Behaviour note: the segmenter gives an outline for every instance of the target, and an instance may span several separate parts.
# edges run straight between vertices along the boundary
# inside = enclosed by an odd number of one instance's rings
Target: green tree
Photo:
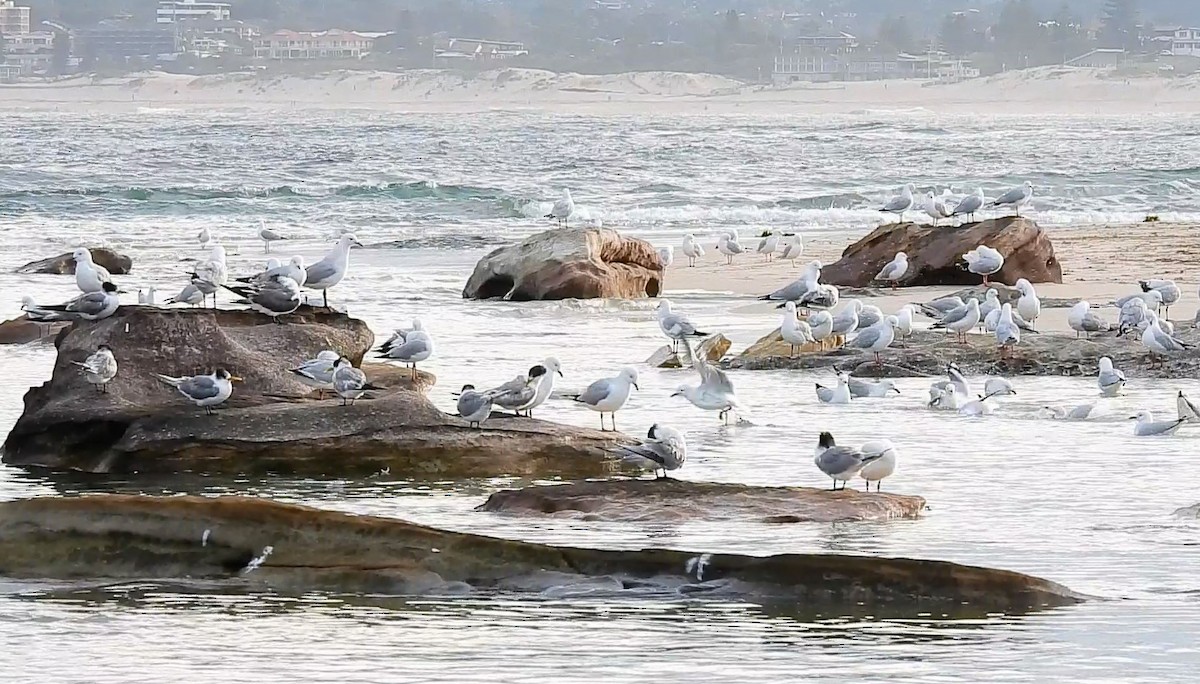
[[[877,41],[880,47],[886,50],[904,52],[913,50],[916,43],[912,30],[905,16],[895,17],[887,16],[881,24],[877,36]]]
[[[1106,0],[1102,21],[1101,41],[1104,47],[1134,49],[1139,45],[1138,26],[1138,14],[1135,0]]]
[[[941,26],[938,39],[942,50],[953,55],[961,56],[976,51],[976,37],[975,32],[965,14],[961,13],[954,13],[946,15]]]

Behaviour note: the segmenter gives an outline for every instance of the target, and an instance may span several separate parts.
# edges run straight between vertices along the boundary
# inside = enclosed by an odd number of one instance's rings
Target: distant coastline
[[[0,85],[0,110],[133,111],[143,108],[195,110],[236,109],[369,109],[385,111],[460,112],[519,110],[590,114],[676,113],[681,114],[715,113],[769,115],[879,111],[1020,115],[1065,114],[1114,115],[1156,113],[1200,113],[1200,75],[1178,78],[1155,76],[1119,78],[1102,69],[1042,67],[946,84],[914,80],[897,80],[822,84],[800,83],[782,89],[704,73],[652,72],[592,75],[509,68],[471,74],[447,70],[363,71],[338,70],[309,75],[283,74],[266,71],[195,76],[148,72],[116,77],[83,76]]]

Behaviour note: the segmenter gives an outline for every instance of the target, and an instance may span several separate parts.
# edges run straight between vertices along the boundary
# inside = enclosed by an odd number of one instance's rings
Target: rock
[[[876,615],[910,614],[918,608],[961,617],[982,616],[990,612],[1015,613],[1077,603],[1087,598],[1057,583],[1014,572],[935,561],[859,555],[807,554],[756,556],[656,549],[598,550],[536,544],[436,529],[393,519],[348,514],[243,497],[92,495],[60,498],[47,497],[0,502],[0,576],[44,580],[154,580],[187,577],[210,586],[226,584],[239,590],[318,591],[401,594],[457,594],[473,592],[561,592],[578,585],[628,593],[628,599],[673,593],[792,606],[795,611],[869,609]]]
[[[56,334],[68,325],[68,323],[60,322],[39,324],[30,320],[23,315],[17,318],[0,322],[0,344],[24,344],[32,342],[53,340]]]
[[[658,296],[662,285],[663,267],[657,252],[647,241],[623,236],[609,228],[559,228],[532,235],[519,243],[494,250],[478,262],[463,291],[463,297],[471,299],[507,298],[516,301],[603,298],[631,299]]]
[[[1034,283],[1062,283],[1062,270],[1048,236],[1034,221],[1019,217],[1001,217],[955,227],[936,227],[911,223],[890,224],[881,226],[845,249],[840,260],[822,269],[822,281],[839,286],[868,286],[874,277],[901,250],[909,256],[909,270],[900,284],[904,286],[967,285],[979,284],[982,278],[965,270],[962,255],[975,247],[986,245],[999,251],[1006,258],[1002,270],[988,279],[1010,284],[1023,277]]]
[[[982,303],[986,298],[988,289],[996,289],[998,301],[1002,304],[1009,303],[1015,305],[1021,294],[1014,288],[1000,283],[993,283],[989,282],[989,286],[977,285],[959,290],[945,297],[957,296],[965,301],[972,298],[978,300]],[[1081,300],[1074,298],[1059,298],[1039,296],[1042,309],[1055,308],[1070,308]]]
[[[883,352],[884,366],[880,371],[870,354],[857,350],[840,348],[790,358],[785,344],[782,348],[759,343],[723,365],[729,368],[757,370],[829,368],[847,371],[862,377],[902,377],[943,375],[947,363],[954,361],[968,375],[983,374],[1080,376],[1096,374],[1099,357],[1110,356],[1117,367],[1127,372],[1136,369],[1139,376],[1165,378],[1196,377],[1200,372],[1200,350],[1190,350],[1185,354],[1168,358],[1161,368],[1148,366],[1146,352],[1137,335],[1116,336],[1115,332],[1096,334],[1087,339],[1052,333],[1024,333],[1012,359],[1000,360],[994,335],[970,334],[966,345],[955,342],[954,335],[936,331],[919,330],[905,340],[904,347],[893,346]],[[1200,343],[1200,328],[1177,330],[1177,336],[1187,342]]]
[[[1180,508],[1171,513],[1175,517],[1191,519],[1196,518],[1200,518],[1200,504],[1196,504],[1189,506]]]
[[[523,514],[548,514],[604,521],[644,521],[744,520],[763,522],[826,522],[879,521],[902,518],[917,518],[925,507],[924,498],[886,493],[866,493],[851,489],[840,491],[802,487],[764,487],[735,484],[692,482],[673,479],[593,481],[549,486],[535,486],[497,492],[475,510]]]
[[[279,326],[252,312],[122,306],[114,316],[99,322],[74,324],[58,338],[58,356],[51,380],[25,394],[25,410],[3,444],[3,461],[12,465],[100,473],[167,474],[185,472],[236,474],[284,473],[303,476],[366,476],[387,468],[396,477],[489,477],[502,475],[592,477],[643,470],[614,457],[606,450],[623,437],[526,419],[498,419],[487,422],[483,431],[442,412],[414,389],[406,371],[367,363],[368,378],[388,388],[345,408],[336,398],[313,402],[310,389],[293,381],[286,369],[328,347],[357,361],[371,345],[374,337],[363,321],[306,307]],[[188,374],[221,366],[245,379],[215,416],[208,416],[154,378],[153,373]],[[119,372],[106,394],[98,394],[69,362],[85,358],[99,343],[109,344],[118,360]],[[423,373],[417,385],[428,384],[433,377]]]
[[[792,346],[782,339],[780,328],[776,328],[773,332],[761,338],[743,352],[738,359],[752,359],[778,357],[788,357],[792,355]],[[823,353],[838,348],[842,342],[839,338],[832,336],[821,341],[802,345],[796,348],[797,357],[806,355]]]
[[[732,346],[732,342],[721,333],[717,333],[708,337],[696,348],[696,352],[710,363],[718,363]],[[652,367],[663,368],[683,368],[684,364],[680,354],[676,354],[669,345],[665,345],[657,350],[647,359],[646,364]]]
[[[18,274],[74,274],[75,262],[72,253],[65,253],[57,256],[28,263],[16,270]],[[90,251],[94,262],[108,270],[113,275],[121,275],[129,273],[132,267],[132,258],[104,247],[91,247]]]

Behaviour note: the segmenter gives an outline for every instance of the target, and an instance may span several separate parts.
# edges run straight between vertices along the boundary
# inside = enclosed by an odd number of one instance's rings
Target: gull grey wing
[[[1009,204],[1017,202],[1024,197],[1024,188],[1013,188],[995,199],[993,205]]]
[[[871,383],[857,378],[852,377],[848,379],[848,386],[851,393],[852,397],[864,398],[870,396],[871,387]]]
[[[669,457],[665,452],[665,445],[655,442],[649,441],[639,445],[629,446],[622,446],[618,447],[618,452],[624,455],[630,455],[644,458],[665,467],[669,464],[673,464],[674,459]]]
[[[1088,312],[1081,321],[1080,327],[1087,332],[1095,332],[1106,331],[1110,328],[1108,323],[1093,313]]]
[[[970,306],[964,305],[946,312],[941,319],[934,326],[942,327],[959,322],[967,317]]]
[[[325,259],[323,259],[315,263],[306,267],[306,286],[314,287],[334,277],[337,273],[337,268],[333,262]]]
[[[696,329],[685,316],[677,314],[672,314],[662,318],[662,324],[663,328],[675,335],[692,335],[696,333]]]
[[[843,474],[862,465],[862,454],[857,448],[846,446],[834,446],[824,451],[816,460],[818,467],[824,472],[829,475]]]
[[[881,336],[882,331],[879,328],[872,327],[863,329],[851,340],[847,342],[847,346],[863,349],[869,348],[877,343]]]
[[[212,377],[204,376],[197,376],[186,379],[178,385],[178,389],[186,395],[196,400],[206,399],[216,397],[219,393],[219,389]]]
[[[1143,424],[1139,433],[1144,436],[1156,435],[1166,433],[1175,429],[1187,419],[1181,418],[1173,421],[1159,421]]]
[[[832,400],[834,394],[834,390],[830,388],[827,388],[817,383],[816,388],[816,393],[820,401],[827,403]]]
[[[779,289],[762,298],[764,299],[777,300],[794,301],[802,297],[808,290],[807,283],[802,279],[793,282]]]
[[[734,393],[734,387],[727,374],[721,369],[697,357],[696,362],[696,367],[701,376],[703,385],[714,390],[725,393]]]
[[[876,280],[889,280],[896,277],[900,270],[900,265],[894,262],[889,262],[876,276]]]
[[[575,400],[593,406],[607,398],[613,390],[611,381],[608,379],[602,379],[594,382],[587,387]]]
[[[423,336],[419,336],[411,339],[398,346],[393,346],[384,354],[387,358],[404,361],[411,359],[420,354],[429,350],[429,340]]]
[[[468,416],[473,415],[488,405],[492,403],[492,399],[487,394],[469,391],[463,394],[458,398],[457,407],[460,416]]]
[[[976,195],[970,195],[957,204],[951,215],[961,215],[975,213],[982,207],[983,199]]]
[[[908,208],[912,201],[902,196],[897,196],[892,198],[883,206],[882,211],[898,211],[901,209]]]

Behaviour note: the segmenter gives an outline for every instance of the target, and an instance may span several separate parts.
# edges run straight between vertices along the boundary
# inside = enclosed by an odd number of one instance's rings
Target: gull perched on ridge
[[[333,390],[333,374],[336,363],[341,356],[336,352],[331,350],[323,350],[313,359],[306,360],[296,367],[289,369],[295,379],[307,386],[318,390],[318,396],[323,398],[324,392]]]
[[[569,397],[573,400],[600,414],[601,424],[601,430],[605,432],[604,414],[609,413],[612,418],[612,429],[616,432],[615,414],[627,401],[633,389],[640,389],[637,384],[638,378],[637,372],[634,368],[626,367],[616,376],[597,380],[590,384],[583,392]]]
[[[992,206],[996,207],[1011,206],[1015,208],[1016,216],[1020,216],[1020,208],[1030,202],[1034,193],[1034,187],[1031,181],[1026,180],[1023,185],[1005,192],[992,202]]]
[[[335,247],[316,263],[306,267],[306,278],[305,287],[322,291],[324,308],[329,309],[327,294],[328,289],[338,284],[343,278],[348,270],[349,252],[352,246],[363,247],[353,233],[346,233],[340,237]]]
[[[897,214],[899,222],[903,222],[904,213],[913,208],[914,202],[914,198],[915,186],[910,183],[902,187],[900,195],[891,198],[880,210],[881,212]]]
[[[845,489],[845,483],[856,475],[868,464],[883,457],[885,450],[878,450],[874,453],[868,454],[859,448],[836,445],[834,438],[830,432],[821,432],[819,436],[819,442],[814,455],[814,462],[821,471],[833,479],[833,488],[836,492],[838,481],[842,481]]]
[[[490,417],[492,409],[492,396],[486,392],[478,392],[473,385],[467,384],[462,387],[456,403],[458,415],[469,423],[473,427],[477,428]]]
[[[677,351],[679,342],[689,337],[705,337],[708,333],[699,331],[685,315],[672,312],[671,302],[665,298],[660,300],[656,308],[656,314],[661,330],[672,342],[672,351]]]
[[[347,358],[343,356],[335,363],[332,378],[333,389],[342,399],[342,406],[350,405],[369,390],[381,390],[385,387],[376,386],[368,382],[365,374],[360,368],[355,368]]]
[[[232,395],[232,383],[242,381],[240,377],[233,376],[226,369],[219,369],[213,373],[208,375],[185,376],[175,377],[159,374],[154,375],[162,382],[175,388],[186,398],[197,406],[202,407],[207,415],[212,415],[215,407],[225,402]]]
[[[952,212],[947,207],[942,199],[938,197],[937,198],[932,191],[927,193],[921,207],[922,211],[932,218],[935,228],[941,219],[950,217]]]
[[[545,215],[545,218],[554,219],[561,227],[567,227],[569,218],[575,211],[575,204],[572,198],[569,188],[564,188],[562,197],[554,203],[549,213]]]
[[[987,246],[980,246],[962,255],[966,265],[966,270],[972,273],[983,276],[983,284],[988,285],[988,276],[998,272],[1003,268],[1004,258],[998,251]]]
[[[101,291],[84,293],[61,305],[37,305],[30,300],[24,301],[22,308],[30,320],[38,322],[69,321],[83,320],[94,321],[110,317],[116,312],[120,303],[116,285],[111,282],[103,282]]]
[[[968,195],[958,202],[951,214],[951,217],[966,216],[973,221],[975,213],[979,211],[983,206],[986,200],[982,188],[977,188],[974,194]]]

